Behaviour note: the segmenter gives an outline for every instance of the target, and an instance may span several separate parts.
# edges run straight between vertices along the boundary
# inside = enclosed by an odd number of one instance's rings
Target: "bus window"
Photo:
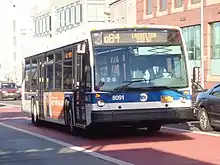
[[[115,84],[120,83],[126,78],[126,74],[124,74],[124,72],[126,69],[125,54],[123,50],[114,50],[114,48],[110,54],[107,50],[106,52],[104,47],[97,52],[96,57],[95,66],[98,66],[95,68],[96,80],[96,87],[94,88],[100,88],[100,84],[104,84],[110,88]]]
[[[48,54],[46,60],[46,70],[47,84],[47,89],[53,89],[53,62],[54,64],[53,54]]]
[[[25,89],[26,91],[30,91],[30,59],[25,59],[25,75],[24,73],[25,77],[24,76],[25,79]]]
[[[61,89],[62,73],[62,51],[60,50],[56,52],[55,53],[55,89]]]
[[[73,62],[72,64],[73,59],[72,61],[73,57],[72,59],[73,56],[72,47],[70,47],[64,50],[63,67],[63,89],[72,89],[73,83],[72,72]]]
[[[31,70],[30,74],[31,86],[31,90],[36,91],[37,87],[37,79],[38,81],[37,74],[37,58],[32,58],[31,63],[31,68],[30,72]]]

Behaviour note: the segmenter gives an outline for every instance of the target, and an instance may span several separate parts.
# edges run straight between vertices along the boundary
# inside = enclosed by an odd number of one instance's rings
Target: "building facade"
[[[200,68],[204,70],[204,83],[206,88],[208,88],[215,84],[220,82],[220,71],[219,67],[220,63],[220,0],[204,0],[204,23],[203,21],[204,29],[204,57],[205,58],[201,59],[201,18],[200,14],[201,0],[136,0],[137,24],[163,24],[176,25],[181,27],[184,35],[189,53],[190,65],[190,70],[196,66],[201,66],[201,60],[204,60],[204,68]],[[191,75],[192,76],[192,71]]]
[[[107,18],[108,17],[104,14],[107,8],[107,0],[49,0],[46,7],[44,3],[44,5],[42,6],[34,6],[32,10],[33,24],[33,29],[32,27],[34,38],[50,38],[52,37],[73,29],[78,26],[79,26],[83,23],[88,22],[105,22]]]
[[[90,22],[104,22],[108,20],[108,15],[104,14],[108,11],[108,0],[42,0],[42,3],[38,3],[32,6],[31,11],[32,27],[30,28],[32,37],[29,41],[29,46],[28,50],[32,50],[31,51],[28,56],[35,54],[39,52],[46,51],[52,49],[50,48],[58,46],[56,41],[66,40],[65,39],[70,36],[67,35],[72,32],[75,28],[80,26],[85,23]],[[38,47],[34,46],[37,45]]]
[[[110,1],[109,2],[109,12],[110,22],[116,23],[131,24],[136,24],[136,1],[134,0],[112,0]]]

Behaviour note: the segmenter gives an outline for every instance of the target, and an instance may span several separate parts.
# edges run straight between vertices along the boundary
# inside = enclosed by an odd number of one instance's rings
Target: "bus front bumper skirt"
[[[169,122],[174,123],[174,120],[177,124],[180,121],[191,121],[195,120],[195,118],[193,112],[193,108],[188,107],[186,108],[168,108],[154,109],[134,110],[108,110],[96,111],[92,111],[92,122],[96,123],[105,122],[138,122],[157,121],[161,121],[167,124],[169,124]]]

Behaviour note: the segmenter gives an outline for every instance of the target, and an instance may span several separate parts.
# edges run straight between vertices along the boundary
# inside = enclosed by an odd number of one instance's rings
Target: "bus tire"
[[[161,129],[161,125],[160,124],[156,124],[154,125],[153,123],[152,125],[148,125],[147,128],[147,132],[152,133],[156,133],[157,132]]]
[[[67,131],[72,134],[72,132],[73,134],[75,130],[74,125],[73,117],[73,113],[70,103],[70,101],[66,99],[65,102],[65,110],[64,115],[65,113],[64,117],[65,115],[65,120]]]
[[[33,99],[32,98],[31,104],[32,108],[31,112],[32,124],[34,124],[36,126],[40,126],[41,125],[41,121],[39,119],[37,111],[36,101]]]
[[[3,101],[4,100],[2,94],[0,94],[0,101]]]

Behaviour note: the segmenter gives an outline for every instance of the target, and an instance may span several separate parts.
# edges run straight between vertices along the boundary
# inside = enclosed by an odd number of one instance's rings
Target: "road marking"
[[[196,134],[205,135],[211,136],[220,137],[220,134],[208,132],[197,131],[193,130],[188,130],[176,128],[168,127],[161,127],[168,130],[178,131],[179,132],[192,133]]]
[[[87,150],[81,147],[72,145],[68,143],[57,140],[46,136],[35,133],[25,130],[6,124],[0,122],[0,126],[1,125],[5,127],[13,129],[30,135],[33,136],[43,139],[68,148],[79,152],[83,152],[84,153],[95,157],[118,165],[135,165],[115,158],[100,154],[101,153],[94,152],[90,150]]]
[[[0,105],[3,105],[8,106],[21,108],[21,106],[19,105],[10,104],[4,103],[0,103]],[[8,108],[6,107],[4,107],[4,108]],[[3,108],[3,107],[2,107],[2,108]]]

